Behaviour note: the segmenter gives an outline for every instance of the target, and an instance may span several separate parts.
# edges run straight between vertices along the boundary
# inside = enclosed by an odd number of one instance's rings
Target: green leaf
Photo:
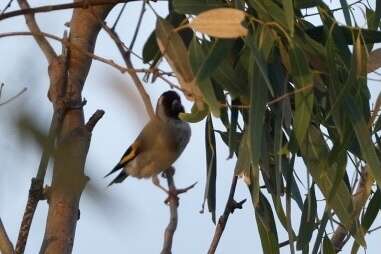
[[[350,12],[350,6],[349,8],[348,4],[346,0],[340,0],[341,5],[344,16],[346,23],[347,26],[352,26]]]
[[[315,220],[317,213],[317,204],[316,200],[314,184],[313,184],[310,189],[309,194],[304,201],[302,214],[300,222],[298,237],[296,246],[297,250],[303,250],[308,247],[314,231],[316,227]]]
[[[193,104],[192,108],[190,113],[180,113],[179,118],[184,121],[192,123],[196,123],[201,121],[202,120],[208,115],[209,111],[207,107],[203,107],[205,108],[203,110],[199,110],[196,104]]]
[[[296,9],[303,9],[307,8],[316,7],[319,3],[319,1],[313,0],[294,0],[294,4]]]
[[[338,32],[342,33],[344,41],[344,45],[353,45],[353,35],[356,35],[355,36],[359,33],[361,33],[364,38],[365,43],[367,44],[372,43],[377,43],[381,42],[381,32],[379,31],[375,31],[367,29],[357,28],[348,27],[344,26],[337,26]],[[316,27],[309,29],[305,31],[310,37],[319,42],[323,43],[325,39],[324,35],[324,30],[328,27],[324,26],[316,26]]]
[[[323,253],[326,254],[336,254],[335,247],[334,248],[333,244],[330,239],[326,236],[325,235],[323,242]]]
[[[173,5],[176,12],[183,14],[193,14],[197,15],[201,12],[211,9],[225,7],[226,5],[225,1],[219,0],[173,0]]]
[[[283,3],[285,15],[287,23],[286,22],[289,32],[290,30],[291,37],[293,37],[294,33],[294,20],[295,16],[294,11],[293,0],[284,0]]]
[[[293,127],[296,139],[300,145],[303,142],[309,125],[313,108],[313,104],[314,98],[312,91],[308,90],[302,90],[304,91],[295,94],[295,103],[294,122]],[[302,89],[312,85],[313,81],[313,76],[307,60],[302,50],[298,47],[295,46],[290,49],[289,54],[291,66],[291,74],[294,81],[297,89]]]
[[[260,74],[259,69],[255,63],[254,51],[251,54],[251,63],[249,71],[249,79],[251,90],[250,94],[250,98],[249,129],[250,127],[249,134],[251,157],[252,163],[254,167],[257,167],[261,157],[261,152],[263,129],[267,98],[267,89],[264,83],[264,77]]]
[[[224,39],[217,39],[210,50],[209,50],[208,54],[202,64],[197,73],[197,80],[203,80],[209,78],[210,78],[213,73],[218,67],[222,61],[226,58],[230,52],[231,47],[232,49],[233,43],[235,41]]]
[[[215,225],[216,219],[215,215],[216,209],[216,178],[217,174],[216,169],[217,165],[216,152],[216,146],[214,130],[211,116],[209,115],[206,120],[205,133],[206,160],[207,162],[207,180],[205,188],[204,203],[207,201],[209,211],[212,216],[212,220]]]
[[[156,38],[155,29],[150,35],[144,45],[142,54],[143,56],[143,63],[147,63],[153,60],[155,64],[159,59],[161,55],[161,53],[156,41]],[[186,21],[186,16],[175,13],[171,13],[164,19],[167,21],[172,25],[177,28],[185,19]],[[187,46],[192,38],[193,33],[192,30],[188,29],[184,29],[179,32],[180,36],[183,40],[186,46]]]
[[[216,132],[220,134],[221,138],[226,145],[238,156],[239,154],[239,150],[240,144],[243,134],[239,132],[235,132],[229,133],[231,132],[225,132],[217,130],[215,130]]]
[[[213,85],[210,79],[206,77],[202,79],[197,78],[196,83],[200,89],[203,95],[205,100],[214,116],[220,116],[220,103],[217,98],[214,90]],[[200,44],[195,36],[190,45],[189,52],[189,56],[192,69],[194,73],[199,73],[200,68],[206,60],[206,56]]]
[[[348,112],[347,115],[348,115],[355,132],[357,140],[360,145],[362,155],[365,160],[369,166],[372,174],[374,177],[379,187],[381,186],[381,165],[373,143],[371,137],[371,133],[366,122],[365,121],[355,102],[351,97],[347,96],[344,100],[345,100],[345,106]]]
[[[311,175],[326,199],[328,199],[332,189],[334,188],[335,178],[337,170],[336,164],[330,164],[328,161],[329,153],[328,146],[325,142],[321,131],[317,128],[311,125],[308,130],[306,138],[300,148],[303,159]],[[351,194],[343,181],[341,180],[337,187],[336,193],[332,198],[332,202],[330,202],[330,208],[334,210],[336,214],[346,229],[349,230],[354,237],[361,245],[365,246],[364,234],[361,228],[357,225],[354,213]]]
[[[258,205],[254,201],[254,197],[252,197],[253,203],[255,210],[255,215],[258,229],[260,236],[263,252],[267,254],[279,254],[278,238],[276,226],[273,213],[270,205],[265,196],[260,192]]]
[[[317,254],[322,240],[324,235],[326,226],[329,218],[329,211],[327,211],[327,206],[324,211],[324,213],[320,221],[320,223],[316,238],[314,246],[312,252],[312,254]]]
[[[248,135],[247,129],[243,134],[240,142],[239,147],[238,157],[235,168],[235,175],[240,175],[244,174],[248,176],[250,173],[250,164],[251,160],[250,153]]]

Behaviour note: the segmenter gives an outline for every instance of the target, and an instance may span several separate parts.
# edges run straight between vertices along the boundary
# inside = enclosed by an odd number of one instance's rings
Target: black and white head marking
[[[171,91],[164,92],[160,97],[158,101],[156,111],[159,117],[165,116],[166,118],[179,119],[179,113],[184,112],[184,108],[182,104],[181,103],[181,99],[179,95],[175,91],[169,90]]]

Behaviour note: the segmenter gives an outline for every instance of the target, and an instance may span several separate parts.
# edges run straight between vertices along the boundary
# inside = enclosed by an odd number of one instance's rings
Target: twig
[[[138,20],[133,36],[128,50],[127,53],[128,54],[130,54],[131,50],[132,50],[136,40],[138,33],[139,32],[143,17],[145,10],[146,0],[143,0],[143,1],[141,9]],[[113,30],[112,30],[112,31],[116,32]],[[128,57],[130,57],[129,55]]]
[[[374,228],[367,231],[369,232],[366,233],[370,234],[376,231],[381,229],[381,226],[378,226]]]
[[[226,225],[229,215],[235,211],[235,209],[242,209],[242,205],[246,202],[246,199],[243,200],[237,203],[234,199],[234,195],[237,183],[238,177],[239,176],[234,175],[233,177],[229,195],[223,214],[219,217],[218,223],[216,227],[212,242],[208,251],[208,254],[214,254],[216,250],[220,239],[222,235]]]
[[[32,33],[35,40],[45,55],[45,56],[50,64],[57,56],[53,48],[49,43],[45,37],[41,35],[41,31],[37,24],[37,23],[35,19],[34,14],[25,14],[25,17],[26,23],[29,29]],[[21,9],[30,9],[30,7],[27,1],[25,0],[18,0],[19,5]]]
[[[0,102],[0,106],[2,106],[12,101],[23,94],[23,93],[27,91],[27,88],[23,88],[21,91],[12,97],[1,103]],[[0,95],[1,97],[1,93],[0,91]]]
[[[170,211],[170,217],[169,222],[165,230],[163,247],[161,253],[162,254],[171,254],[172,245],[173,239],[174,234],[176,230],[178,221],[178,214],[177,210],[178,204],[178,199],[176,195],[169,195],[168,199],[168,203]],[[169,193],[174,193],[176,190],[175,184],[173,178],[173,174],[167,171],[165,175],[166,175],[168,185]]]
[[[25,248],[29,233],[34,214],[36,210],[38,202],[44,198],[43,191],[43,183],[40,179],[32,178],[31,185],[29,191],[28,199],[21,224],[15,251],[16,254],[20,254],[24,253]]]
[[[4,226],[0,217],[0,253],[7,254],[14,254],[14,251],[13,246],[7,234]]]
[[[11,7],[12,3],[14,0],[9,0],[7,4],[4,8],[0,14],[1,15],[5,13],[7,9],[9,9]]]
[[[177,189],[174,182],[173,176],[176,170],[172,167],[163,172],[167,180],[168,186],[168,198],[164,202],[169,205],[170,211],[170,219],[164,233],[164,240],[162,249],[161,254],[170,254],[173,252],[171,251],[172,247],[173,237],[177,227],[178,219],[178,213],[177,209],[179,204],[179,200],[178,195],[186,192],[194,187],[196,183],[193,184],[188,187],[181,189]]]
[[[142,69],[126,68],[114,62],[113,60],[104,58],[104,57],[99,56],[84,50],[73,44],[57,36],[48,33],[42,32],[38,33],[48,38],[61,42],[64,46],[68,47],[70,46],[84,54],[89,57],[93,59],[111,66],[115,68],[121,72],[121,73],[140,72],[145,73],[149,71],[148,69]],[[0,38],[6,37],[17,36],[33,36],[33,32],[10,32],[8,33],[0,33]]]
[[[89,132],[92,132],[93,129],[97,123],[103,116],[105,112],[102,110],[97,110],[90,118],[86,124],[86,128],[87,128]]]
[[[50,152],[50,145],[53,145],[53,141],[48,140],[49,144],[46,146],[41,157],[40,163],[36,178],[32,178],[27,202],[21,223],[18,238],[16,245],[15,252],[16,254],[20,254],[24,253],[25,248],[29,233],[33,218],[39,201],[44,198],[43,188],[43,184],[46,170],[48,164]],[[35,19],[34,14],[25,14],[26,23],[36,42],[44,54],[50,66],[57,62],[57,55],[52,47],[45,37],[41,35],[41,31]],[[18,4],[22,10],[29,9],[31,8],[26,0],[18,0]],[[54,137],[50,136],[54,133],[51,125],[49,136],[53,140]],[[53,124],[54,117],[51,124]]]
[[[112,27],[110,28],[114,31],[117,25],[118,24],[121,17],[124,11],[127,4],[128,3],[124,3],[114,23]]]
[[[357,0],[359,1],[356,1],[350,4],[348,4],[348,8],[349,10],[352,6],[362,2],[362,0]],[[312,14],[307,14],[303,16],[303,18],[312,16],[319,15],[319,13],[310,13]],[[339,11],[343,9],[343,8],[340,7],[340,8],[331,9],[330,11],[333,12]]]
[[[151,120],[152,119],[153,119],[155,115],[153,107],[149,96],[145,90],[145,89],[142,83],[134,70],[130,57],[130,54],[125,50],[125,46],[123,42],[119,39],[119,37],[116,32],[112,30],[101,20],[99,20],[100,23],[105,31],[107,32],[118,48],[124,60],[127,67],[127,71],[131,77],[144,103],[147,112]],[[94,16],[97,18],[96,14]]]
[[[138,0],[100,0],[94,1],[85,0],[81,1],[78,1],[78,2],[62,4],[54,5],[47,5],[34,8],[30,8],[9,12],[0,15],[0,20],[6,19],[12,17],[28,14],[32,14],[46,12],[69,9],[80,8],[88,8],[89,6],[110,5],[114,5],[118,3],[125,3],[135,1],[140,1]]]

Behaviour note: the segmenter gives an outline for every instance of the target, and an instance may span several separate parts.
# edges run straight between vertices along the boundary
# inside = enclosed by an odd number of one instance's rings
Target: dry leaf
[[[377,70],[377,69],[381,67],[381,48],[375,50],[371,52],[370,53],[368,59],[367,68],[367,72],[370,73]]]
[[[190,27],[198,32],[200,32],[216,38],[235,38],[239,37],[246,36],[248,32],[246,28],[242,24],[245,18],[246,14],[242,11],[237,9],[229,8],[218,8],[210,10],[201,13],[192,20],[189,25]]]
[[[189,61],[187,48],[185,47],[184,43],[178,33],[174,31],[173,26],[163,19],[159,18],[156,24],[156,36],[159,48],[162,53],[174,72],[182,88],[186,92],[184,93],[188,100],[195,101],[199,109],[202,110],[204,106],[202,93],[201,92],[194,82],[195,78]]]

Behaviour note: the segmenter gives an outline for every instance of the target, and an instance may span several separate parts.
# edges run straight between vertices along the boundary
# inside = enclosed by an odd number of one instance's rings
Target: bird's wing
[[[139,140],[136,140],[126,151],[123,155],[120,160],[110,172],[106,175],[104,176],[106,177],[123,168],[126,164],[137,156],[139,152],[139,142],[136,142]]]

